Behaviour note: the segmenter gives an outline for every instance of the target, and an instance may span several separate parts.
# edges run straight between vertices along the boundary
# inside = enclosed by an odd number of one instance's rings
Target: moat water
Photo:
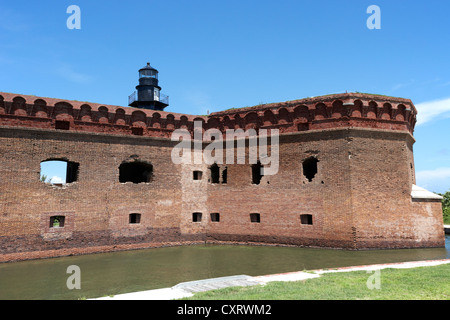
[[[86,299],[131,292],[170,287],[181,282],[233,275],[248,275],[252,276],[315,269],[384,263],[441,259],[450,259],[450,236],[446,235],[446,248],[357,251],[278,247],[240,246],[215,246],[211,245],[161,248],[57,258],[0,264],[0,299],[5,300],[23,299],[30,300]],[[67,289],[66,281],[72,274],[67,272],[67,268],[72,265],[79,266],[81,289]]]

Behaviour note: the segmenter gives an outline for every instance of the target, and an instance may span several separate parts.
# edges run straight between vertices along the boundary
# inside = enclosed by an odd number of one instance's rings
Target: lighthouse
[[[139,70],[139,85],[136,86],[136,90],[129,97],[129,106],[139,108],[163,111],[162,110],[169,105],[169,97],[161,93],[161,88],[158,84],[158,70],[152,67],[148,61],[147,65]]]

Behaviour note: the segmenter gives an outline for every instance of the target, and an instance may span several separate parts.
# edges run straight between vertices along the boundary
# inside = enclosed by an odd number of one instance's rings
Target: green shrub
[[[450,225],[450,207],[446,207],[448,208],[443,208],[443,214],[444,224],[448,225],[449,223]]]

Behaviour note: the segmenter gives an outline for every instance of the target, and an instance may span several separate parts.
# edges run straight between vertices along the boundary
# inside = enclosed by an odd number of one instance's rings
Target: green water
[[[52,299],[50,300],[92,298],[123,293],[169,287],[181,282],[233,275],[248,275],[252,276],[295,271],[370,264],[450,258],[450,236],[446,236],[446,248],[361,251],[352,251],[280,247],[230,246],[194,246],[162,248],[68,257],[0,264],[0,299]],[[72,275],[66,272],[69,265],[77,265],[81,271],[81,289],[68,289],[66,285],[67,278]]]

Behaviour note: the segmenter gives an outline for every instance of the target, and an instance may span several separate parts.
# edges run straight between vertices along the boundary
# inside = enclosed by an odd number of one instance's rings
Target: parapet
[[[199,116],[101,104],[41,97],[0,92],[0,126],[6,126],[89,132],[169,138],[175,129],[184,128],[193,133],[195,121],[202,121],[204,130],[215,128],[224,132],[228,129],[277,129],[282,133],[287,133],[334,128],[351,127],[406,131],[413,134],[417,112],[411,100],[371,94],[353,93],[335,94],[278,103],[263,104],[252,107],[232,109],[213,113],[208,116]]]

